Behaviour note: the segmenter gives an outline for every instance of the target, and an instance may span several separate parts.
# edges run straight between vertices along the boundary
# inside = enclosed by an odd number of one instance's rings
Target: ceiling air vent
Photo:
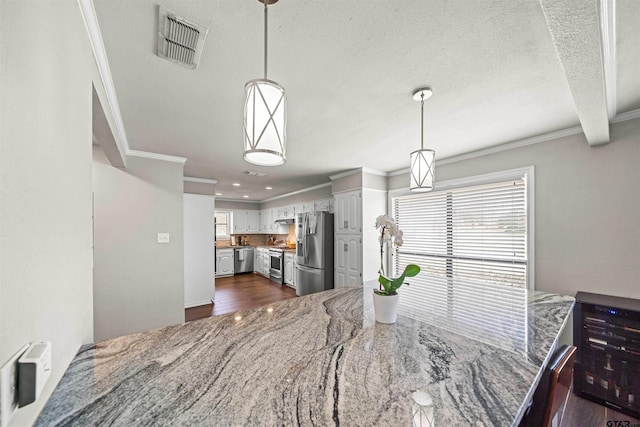
[[[169,11],[159,5],[158,41],[157,55],[184,66],[191,69],[195,69],[198,67],[205,39],[209,29],[189,21]]]
[[[244,171],[243,173],[246,175],[259,177],[263,177],[267,175],[266,173],[257,172],[251,171]]]

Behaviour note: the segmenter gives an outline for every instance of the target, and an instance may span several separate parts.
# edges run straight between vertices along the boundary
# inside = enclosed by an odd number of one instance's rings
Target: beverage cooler
[[[574,344],[577,348],[576,360],[574,370],[574,394],[588,399],[640,419],[640,300],[602,295],[583,292],[577,292],[573,320]]]

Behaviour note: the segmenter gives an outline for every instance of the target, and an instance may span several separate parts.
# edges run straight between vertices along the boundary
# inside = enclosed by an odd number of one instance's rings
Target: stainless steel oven
[[[284,258],[283,249],[271,248],[269,249],[270,265],[270,280],[275,282],[279,284],[283,284],[283,278]]]

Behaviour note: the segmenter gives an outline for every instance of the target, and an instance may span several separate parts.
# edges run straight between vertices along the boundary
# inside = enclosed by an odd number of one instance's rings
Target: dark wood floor
[[[191,308],[185,310],[185,321],[190,321],[216,315],[231,313],[238,311],[267,305],[279,301],[297,297],[294,289],[284,285],[279,285],[256,273],[247,273],[228,277],[215,279],[215,303]]]
[[[636,426],[640,427],[640,420],[621,413],[586,399],[584,399],[570,392],[564,416],[560,427],[606,427],[610,426],[621,427],[631,427]]]
[[[185,310],[185,320],[190,321],[221,314],[232,313],[238,311],[267,305],[279,301],[296,297],[295,290],[283,285],[278,285],[254,272],[230,277],[216,279],[215,304],[210,304]],[[636,419],[577,396],[571,392],[568,399],[567,405],[561,427],[608,427],[607,421],[613,426],[640,426],[640,420]],[[614,425],[615,420],[622,422]]]

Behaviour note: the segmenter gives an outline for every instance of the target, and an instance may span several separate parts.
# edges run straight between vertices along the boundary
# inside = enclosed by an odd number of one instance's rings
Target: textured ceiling
[[[415,88],[431,85],[435,95],[425,103],[425,146],[436,149],[436,160],[581,124],[565,71],[538,0],[469,1],[409,0],[402,1],[282,0],[269,8],[269,77],[285,87],[288,105],[288,132],[287,164],[275,168],[257,167],[242,159],[242,128],[245,81],[262,77],[263,5],[256,0],[161,0],[160,5],[209,29],[199,69],[192,71],[155,56],[158,2],[147,0],[94,0],[130,149],[186,157],[185,176],[214,179],[224,198],[240,198],[246,193],[253,202],[326,182],[331,174],[361,166],[388,172],[408,167],[409,153],[420,146],[420,105],[410,97]],[[618,114],[639,107],[640,98],[637,74],[639,59],[637,26],[640,1],[618,0]],[[268,173],[260,179],[242,175],[245,170]],[[238,188],[232,187],[233,181],[243,184]]]

